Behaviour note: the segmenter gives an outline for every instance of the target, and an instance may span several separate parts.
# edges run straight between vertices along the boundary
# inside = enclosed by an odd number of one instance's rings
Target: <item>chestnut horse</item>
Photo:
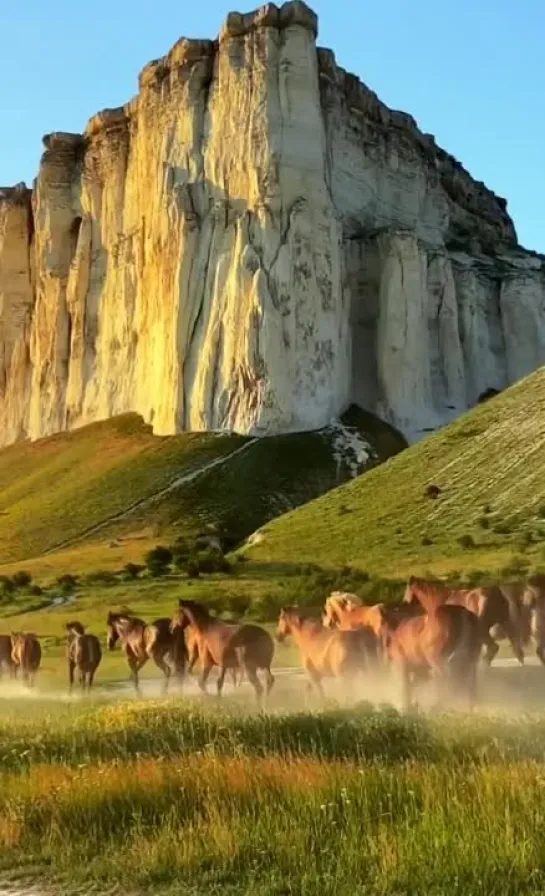
[[[217,665],[220,671],[217,682],[217,695],[221,696],[227,670],[237,671],[241,666],[255,691],[258,705],[261,709],[263,695],[268,696],[274,683],[271,667],[274,654],[274,642],[268,632],[256,625],[227,623],[212,616],[204,605],[194,601],[179,599],[179,607],[170,624],[171,632],[183,631],[190,626],[194,628],[201,670],[199,686],[206,694],[206,683],[212,668]],[[265,673],[265,688],[256,673],[262,669]]]
[[[67,640],[67,651],[69,682],[69,688],[71,693],[74,682],[74,671],[78,670],[80,683],[82,690],[90,690],[97,669],[102,659],[102,652],[98,636],[86,633],[84,626],[79,621],[73,621],[66,624]]]
[[[276,638],[280,642],[291,636],[299,650],[302,664],[309,677],[308,688],[314,687],[322,699],[324,698],[322,678],[333,677],[351,683],[357,674],[371,669],[375,671],[378,658],[378,644],[373,632],[366,629],[343,631],[326,628],[317,620],[305,617],[297,607],[285,607],[280,612]]]
[[[10,635],[0,635],[0,678],[5,670],[9,671],[10,678],[14,678],[16,667],[12,658],[12,639]]]
[[[199,636],[197,630],[191,625],[185,629],[185,641],[188,654],[189,663],[187,672],[191,673],[195,665],[199,659]],[[238,668],[234,667],[230,670],[232,680],[234,687],[239,687],[244,678],[244,671],[240,665]]]
[[[11,652],[12,661],[17,670],[20,667],[23,681],[31,688],[35,683],[36,675],[40,665],[42,652],[40,643],[36,635],[26,633],[12,633],[11,638],[12,649]]]
[[[439,698],[443,688],[450,678],[453,685],[466,692],[470,709],[474,705],[477,695],[477,668],[482,646],[482,631],[477,617],[464,607],[449,605],[434,606],[429,603],[429,612],[400,620],[395,628],[389,628],[385,641],[388,658],[401,672],[403,684],[403,700],[406,710],[411,709],[413,686],[431,672],[436,681]]]
[[[485,587],[466,590],[453,590],[436,583],[431,583],[413,576],[408,582],[403,601],[407,603],[419,602],[428,613],[432,609],[444,604],[461,606],[472,612],[479,620],[483,641],[486,646],[486,660],[489,666],[500,648],[489,631],[498,626],[509,639],[515,656],[521,665],[524,663],[524,653],[521,645],[520,620],[513,618],[513,607],[499,587]]]
[[[119,640],[126,655],[136,693],[140,693],[138,673],[148,660],[152,659],[165,676],[164,691],[167,692],[172,670],[164,659],[168,654],[174,669],[174,674],[182,680],[185,672],[187,653],[184,640],[170,631],[170,619],[160,618],[149,624],[138,618],[126,614],[109,612],[107,619],[107,628],[108,632],[107,643],[110,650],[114,649]]]

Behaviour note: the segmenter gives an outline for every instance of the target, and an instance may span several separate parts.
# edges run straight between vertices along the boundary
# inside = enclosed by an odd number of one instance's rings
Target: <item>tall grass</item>
[[[392,710],[377,713],[366,706],[320,714],[249,715],[234,705],[221,711],[173,699],[158,701],[57,708],[29,702],[23,715],[19,705],[0,714],[0,873],[33,871],[68,895],[97,886],[99,892],[151,893],[222,894],[372,894],[537,894],[545,891],[545,716],[526,716],[514,720],[456,715],[405,718]]]
[[[543,765],[531,762],[472,767],[463,771],[444,762],[434,766],[412,761],[397,767],[382,763],[356,764],[305,758],[196,756],[160,761],[144,759],[125,765],[115,763],[72,769],[39,765],[26,777],[8,776],[3,783],[3,803],[0,812],[0,842],[3,865],[49,865],[66,889],[85,881],[111,886],[114,880],[130,891],[140,887],[153,892],[183,883],[183,893],[339,894],[359,892],[385,893],[542,893],[545,886],[545,814]]]

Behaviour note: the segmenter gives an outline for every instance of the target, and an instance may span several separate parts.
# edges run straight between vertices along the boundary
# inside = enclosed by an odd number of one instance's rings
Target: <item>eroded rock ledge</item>
[[[166,56],[147,65],[139,76],[139,95],[121,108],[104,110],[91,118],[83,135],[55,132],[44,137],[45,149],[33,192],[22,185],[0,189],[0,442],[37,437],[127,411],[137,411],[163,435],[185,429],[231,430],[261,434],[321,427],[353,401],[384,416],[413,439],[462,412],[489,389],[501,389],[545,361],[545,259],[519,247],[505,201],[471,178],[462,165],[419,130],[412,116],[388,109],[372,91],[337,65],[332,52],[316,47],[317,17],[303,2],[291,2],[279,8],[271,4],[249,14],[230,13],[217,41],[180,39]]]

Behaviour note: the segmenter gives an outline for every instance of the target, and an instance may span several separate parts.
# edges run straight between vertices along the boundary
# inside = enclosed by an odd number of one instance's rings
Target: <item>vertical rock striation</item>
[[[140,75],[138,96],[122,108],[103,111],[90,120],[83,135],[53,133],[44,138],[45,149],[33,194],[22,186],[0,191],[0,442],[38,437],[131,410],[139,413],[161,434],[206,429],[265,434],[322,427],[353,401],[381,415],[415,438],[473,405],[488,388],[500,389],[545,361],[545,260],[520,248],[504,202],[477,182],[406,114],[389,110],[364,85],[338,67],[331,52],[316,48],[317,18],[309,8],[297,0],[278,8],[272,3],[249,15],[230,14],[217,42],[181,39],[167,56],[148,65]]]

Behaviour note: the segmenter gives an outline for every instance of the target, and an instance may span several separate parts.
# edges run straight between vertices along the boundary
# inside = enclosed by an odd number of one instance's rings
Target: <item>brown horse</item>
[[[6,669],[9,673],[10,678],[14,677],[16,668],[12,658],[12,639],[10,635],[0,635],[0,678]]]
[[[326,628],[317,620],[305,617],[297,607],[285,607],[280,612],[276,637],[281,643],[286,637],[291,636],[299,650],[302,664],[309,677],[308,689],[314,687],[323,700],[324,695],[322,683],[322,678],[333,677],[351,683],[358,674],[367,670],[376,668],[378,657],[378,648],[377,641],[373,633],[366,630],[340,631]]]
[[[194,601],[180,600],[178,610],[171,622],[171,631],[184,630],[190,626],[194,628],[201,670],[199,686],[206,694],[206,683],[212,668],[217,665],[220,671],[217,683],[217,694],[221,695],[227,670],[237,670],[242,667],[255,692],[259,707],[264,693],[268,696],[274,683],[271,667],[274,651],[274,643],[269,633],[257,625],[227,623],[213,617],[203,605]],[[257,674],[260,669],[265,671],[265,689],[260,681]]]
[[[419,602],[428,613],[431,609],[445,604],[465,607],[478,618],[481,629],[482,639],[486,647],[486,660],[489,666],[500,648],[489,631],[493,628],[501,628],[510,641],[514,654],[520,663],[524,664],[524,653],[521,645],[520,624],[513,616],[513,608],[499,587],[485,587],[466,590],[453,590],[436,583],[431,583],[412,576],[407,585],[404,597],[405,603]]]
[[[402,673],[404,707],[410,710],[414,685],[431,672],[436,680],[439,698],[445,684],[450,680],[455,687],[465,691],[471,709],[477,698],[477,667],[482,647],[482,630],[477,617],[464,607],[449,605],[430,605],[427,613],[403,619],[395,627],[389,630],[386,639],[386,648],[389,659]]]
[[[122,613],[109,612],[107,619],[108,636],[107,640],[108,648],[112,651],[120,640],[127,659],[136,692],[140,693],[138,673],[148,660],[152,659],[165,676],[164,691],[167,692],[172,670],[164,659],[168,655],[173,665],[174,673],[180,680],[184,678],[187,656],[184,639],[171,632],[169,619],[160,618],[148,625],[142,619]]]
[[[67,640],[67,654],[70,692],[72,691],[74,682],[74,671],[78,669],[80,685],[83,691],[90,690],[97,669],[101,661],[102,653],[99,639],[94,635],[86,633],[84,626],[79,621],[73,621],[66,624]]]
[[[15,673],[20,667],[23,680],[30,688],[35,684],[36,675],[41,662],[41,645],[36,635],[32,634],[16,632],[11,634],[11,642],[12,646],[11,653],[12,662],[16,668]]]
[[[188,672],[191,673],[199,658],[199,637],[198,632],[193,626],[189,625],[185,631],[185,641],[188,654]],[[244,679],[244,671],[240,665],[229,670],[234,687],[239,687]]]

